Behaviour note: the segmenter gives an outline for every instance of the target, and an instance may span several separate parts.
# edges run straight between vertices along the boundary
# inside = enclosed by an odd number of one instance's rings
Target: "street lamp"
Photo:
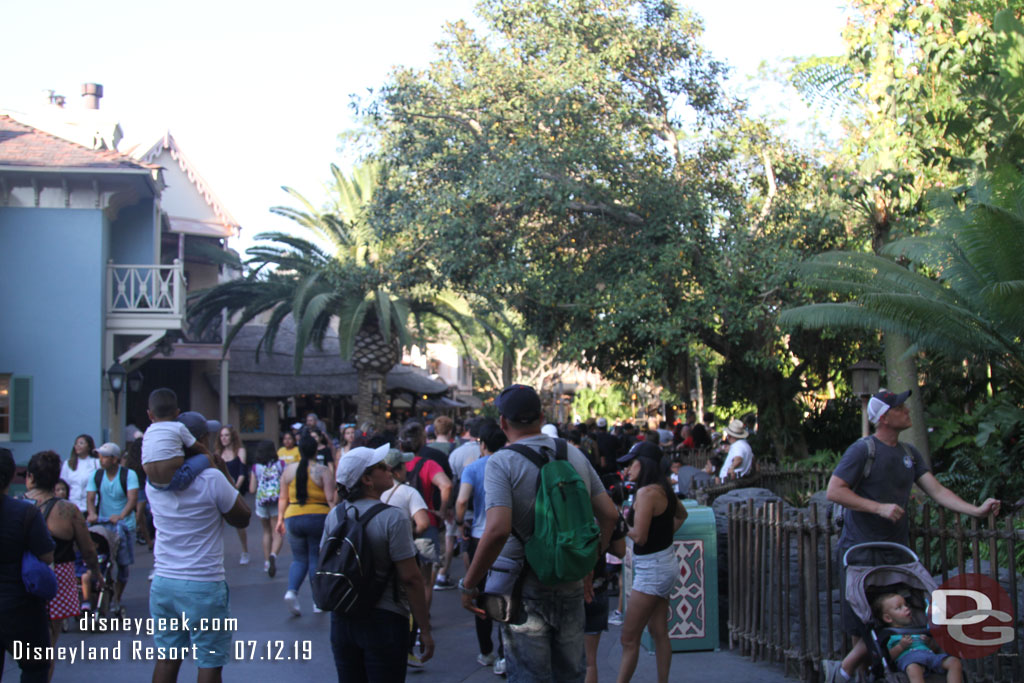
[[[142,386],[144,378],[142,372],[136,369],[129,373],[127,377],[128,389],[133,392],[138,392]]]
[[[863,360],[848,368],[851,372],[851,382],[853,393],[861,398],[862,408],[862,435],[866,437],[870,433],[867,409],[870,398],[879,390],[881,365],[871,361]]]
[[[106,372],[110,389],[114,396],[114,405],[115,415],[118,411],[118,398],[120,393],[124,388],[127,375],[127,372],[123,366],[115,361]]]

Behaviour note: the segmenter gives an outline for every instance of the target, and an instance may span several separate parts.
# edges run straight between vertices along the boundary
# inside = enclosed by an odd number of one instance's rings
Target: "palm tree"
[[[1005,167],[974,184],[963,199],[963,210],[950,197],[944,205],[944,218],[932,234],[895,241],[883,248],[883,255],[842,252],[822,254],[807,261],[801,268],[805,284],[850,298],[844,303],[816,303],[782,312],[780,324],[811,327],[876,329],[908,336],[919,348],[929,349],[956,360],[968,358],[994,364],[1018,390],[1024,389],[1024,216],[1024,179],[1017,170]],[[913,267],[905,267],[893,259],[906,259]]]
[[[453,297],[420,287],[412,291],[395,291],[389,273],[390,245],[375,234],[369,219],[369,208],[379,173],[373,165],[361,165],[349,178],[332,164],[331,202],[326,210],[319,210],[294,189],[284,188],[302,207],[273,207],[272,212],[290,218],[307,231],[317,241],[281,232],[262,233],[255,237],[262,242],[248,249],[248,274],[200,293],[188,313],[202,326],[225,311],[235,319],[223,343],[226,350],[242,327],[264,312],[271,311],[261,343],[271,350],[282,321],[291,314],[297,330],[293,364],[297,375],[301,370],[305,347],[311,343],[321,349],[327,330],[336,323],[342,358],[351,362],[357,373],[357,419],[379,426],[381,415],[373,410],[375,396],[379,397],[377,405],[383,405],[383,376],[399,361],[401,347],[410,344],[409,316],[433,315],[448,322],[457,332],[468,319]]]

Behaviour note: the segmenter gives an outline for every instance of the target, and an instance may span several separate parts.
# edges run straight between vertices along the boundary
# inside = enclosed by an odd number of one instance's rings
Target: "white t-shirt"
[[[188,488],[180,491],[159,490],[147,483],[146,492],[155,525],[158,530],[154,553],[155,575],[166,578],[199,581],[220,581],[225,579],[223,560],[223,514],[232,509],[239,493],[220,471],[211,468],[202,471]]]
[[[95,471],[100,468],[99,458],[93,457],[79,457],[76,470],[72,470],[66,461],[62,464],[60,478],[67,482],[70,488],[69,495],[69,501],[75,504],[83,513],[87,512],[87,489],[89,481],[93,478]]]
[[[718,476],[724,481],[727,479],[730,463],[737,457],[741,457],[743,462],[735,469],[734,473],[737,478],[744,476],[749,473],[752,467],[754,456],[752,451],[746,439],[741,439],[734,442],[730,447]]]
[[[405,510],[411,519],[418,510],[428,510],[421,494],[416,489],[409,485],[400,483],[396,481],[393,487],[381,494],[380,501],[398,508]]]
[[[196,440],[184,424],[176,421],[169,422],[155,422],[148,427],[143,437],[142,460],[143,464],[170,459],[179,456],[185,457],[184,448],[190,447],[195,444]]]

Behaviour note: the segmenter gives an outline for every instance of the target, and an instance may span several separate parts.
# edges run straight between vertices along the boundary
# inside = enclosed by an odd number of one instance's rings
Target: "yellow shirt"
[[[301,456],[298,447],[293,447],[289,449],[282,447],[277,450],[278,458],[286,465],[299,462]]]
[[[288,492],[289,504],[285,511],[284,518],[308,514],[327,514],[330,509],[323,490],[311,477],[307,479],[307,499],[304,505],[299,504],[297,498],[296,483],[294,477],[288,485]]]

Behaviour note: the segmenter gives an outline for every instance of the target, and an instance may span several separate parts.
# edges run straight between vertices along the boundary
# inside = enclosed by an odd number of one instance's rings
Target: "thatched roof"
[[[230,345],[229,396],[278,398],[303,394],[340,395],[355,396],[357,389],[357,376],[353,366],[340,358],[338,338],[334,330],[329,331],[321,351],[309,345],[305,352],[301,373],[295,376],[293,355],[295,344],[295,326],[290,316],[282,322],[275,340],[273,354],[265,346],[260,348],[258,360],[256,350],[265,331],[265,325],[245,325]],[[385,387],[388,392],[403,391],[418,395],[438,395],[448,390],[444,382],[431,379],[419,368],[397,364],[386,374]]]

